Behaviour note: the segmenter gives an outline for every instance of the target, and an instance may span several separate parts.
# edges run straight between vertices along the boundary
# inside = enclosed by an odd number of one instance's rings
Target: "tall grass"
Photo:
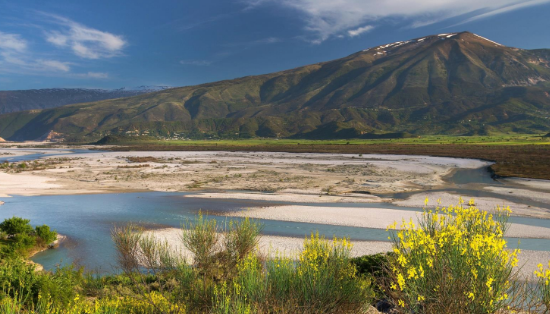
[[[356,313],[368,307],[373,294],[369,280],[359,278],[356,274],[356,269],[350,258],[351,245],[347,239],[328,241],[315,235],[305,240],[304,249],[299,255],[297,260],[280,256],[273,259],[266,259],[258,255],[257,247],[261,225],[250,219],[228,222],[223,228],[218,226],[214,220],[209,220],[199,213],[195,220],[185,223],[181,238],[183,246],[193,254],[193,261],[191,265],[183,263],[184,259],[177,257],[161,257],[169,254],[163,244],[150,240],[146,241],[147,248],[142,247],[145,237],[142,231],[132,226],[113,230],[113,238],[118,251],[120,264],[130,278],[142,278],[140,282],[134,281],[135,286],[149,287],[137,291],[141,294],[150,293],[151,283],[146,282],[140,266],[156,268],[162,263],[157,264],[139,258],[146,255],[179,263],[154,274],[158,291],[167,293],[175,304],[185,304],[187,309],[192,312],[217,313]],[[166,281],[169,277],[177,279],[174,289],[167,289]]]
[[[278,257],[264,262],[256,255],[250,254],[238,264],[238,276],[229,284],[224,284],[215,290],[213,313],[361,313],[370,306],[369,302],[373,295],[369,280],[363,279],[356,276],[356,269],[350,262],[350,244],[345,240],[328,241],[313,234],[312,237],[305,240],[305,248],[300,254],[297,262],[285,257]]]

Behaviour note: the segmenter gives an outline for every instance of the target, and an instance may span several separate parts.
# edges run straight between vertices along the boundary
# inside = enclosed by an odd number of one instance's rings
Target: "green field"
[[[550,138],[543,136],[546,134],[514,134],[512,135],[484,136],[455,136],[437,135],[421,136],[412,138],[390,139],[352,139],[330,140],[283,139],[253,139],[231,140],[137,140],[122,140],[116,144],[147,145],[186,146],[210,146],[214,145],[227,146],[256,146],[277,145],[281,146],[292,145],[358,145],[381,144],[433,144],[437,145],[452,144],[471,144],[494,145],[550,145]]]

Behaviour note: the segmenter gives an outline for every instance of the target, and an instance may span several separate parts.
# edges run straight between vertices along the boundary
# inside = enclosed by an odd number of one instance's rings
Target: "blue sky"
[[[264,0],[214,0],[186,1],[102,0],[86,1],[64,0],[39,1],[19,0],[0,0],[0,90],[64,87],[113,88],[155,85],[183,86],[272,72],[327,60],[336,59],[373,46],[434,34],[468,30],[503,44],[527,49],[550,48],[550,0]]]

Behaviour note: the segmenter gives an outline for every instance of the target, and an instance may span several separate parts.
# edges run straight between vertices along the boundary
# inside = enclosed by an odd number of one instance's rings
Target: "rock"
[[[377,310],[382,313],[391,313],[393,308],[393,305],[389,302],[386,300],[381,300],[377,302],[375,306],[376,310]]]
[[[48,249],[53,249],[59,247],[60,242],[64,241],[66,238],[67,237],[63,235],[57,234],[57,238],[53,242],[48,245]]]
[[[0,138],[0,142],[6,142],[6,140],[1,137]]]
[[[371,307],[366,310],[367,311],[363,313],[365,314],[380,314],[380,312],[375,308],[371,306]]]
[[[34,267],[34,271],[37,272],[43,271],[44,269],[43,265],[39,264],[29,260],[28,260],[24,262],[30,265],[33,265]]]
[[[64,140],[64,135],[55,131],[51,130],[35,140],[35,141],[44,142],[63,142]]]

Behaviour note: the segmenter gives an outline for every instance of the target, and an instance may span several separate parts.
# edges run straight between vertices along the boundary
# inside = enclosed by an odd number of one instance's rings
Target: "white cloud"
[[[36,60],[28,55],[15,54],[4,51],[0,51],[0,70],[13,73],[37,74],[52,73],[67,73],[71,71],[70,63],[58,61],[57,60],[41,59]]]
[[[90,78],[101,79],[105,79],[109,77],[109,75],[108,73],[100,72],[89,72],[83,75],[84,76]]]
[[[281,39],[274,37],[269,37],[267,38],[266,38],[254,41],[253,43],[258,44],[269,44],[281,42]]]
[[[26,50],[27,48],[27,42],[23,39],[17,34],[11,34],[0,32],[0,49],[3,50],[11,50],[17,52],[22,52]]]
[[[37,64],[42,66],[45,70],[51,70],[63,72],[69,72],[70,68],[69,63],[52,60],[40,60],[36,62],[38,63]]]
[[[0,32],[0,69],[7,72],[22,72],[26,73],[49,72],[70,72],[70,63],[58,61],[56,60],[35,58],[32,53],[28,51],[28,43],[18,34],[11,34]]]
[[[538,5],[550,2],[549,0],[529,0],[521,2],[512,4],[481,14],[474,16],[454,25],[459,25],[467,23],[473,21],[496,15],[505,13],[531,6]]]
[[[69,47],[78,56],[84,58],[91,59],[110,58],[121,54],[123,48],[128,44],[121,36],[88,27],[66,18],[60,16],[43,13],[43,15],[50,18],[53,23],[59,24],[62,30],[50,31],[45,33],[47,41],[58,47]]]
[[[375,28],[374,27],[370,25],[367,25],[367,26],[356,28],[358,29],[348,30],[348,34],[350,37],[354,37],[364,33],[367,32],[368,32]]]
[[[418,27],[427,25],[465,14],[475,14],[469,21],[540,4],[550,3],[550,0],[420,0],[243,0],[251,7],[259,6],[268,2],[296,10],[304,15],[306,25],[305,29],[313,34],[312,42],[319,43],[333,36],[340,35],[347,32],[357,30],[362,25],[367,24],[377,26],[372,23],[389,18],[401,18],[409,22],[411,27]]]
[[[55,53],[59,53],[59,49],[68,49],[81,58],[93,59],[108,58],[121,54],[127,43],[122,37],[87,27],[64,17],[39,12],[40,16],[48,18],[40,22],[45,22],[49,29],[44,31],[46,41],[58,48]],[[51,59],[51,52],[42,52],[34,51],[27,41],[19,34],[11,34],[0,31],[0,72],[30,75],[62,76],[80,78],[105,79],[109,77],[109,73],[98,72],[72,73],[72,67],[79,67],[76,63]],[[58,29],[53,29],[52,24],[58,25]]]
[[[49,33],[46,34],[46,40],[54,45],[62,47],[67,45],[68,37],[58,32],[54,32],[56,31]]]

